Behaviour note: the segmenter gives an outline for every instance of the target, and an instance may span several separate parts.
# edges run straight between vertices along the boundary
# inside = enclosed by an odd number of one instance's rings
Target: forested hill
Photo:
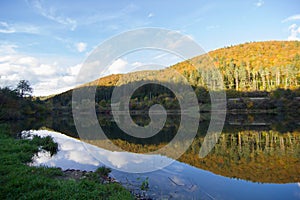
[[[147,78],[152,79],[157,79],[163,81],[176,81],[175,77],[170,77],[170,70],[176,70],[185,76],[192,86],[204,86],[208,82],[203,80],[203,77],[213,77],[216,71],[208,69],[212,63],[218,68],[222,75],[224,83],[225,89],[232,89],[242,91],[270,91],[278,88],[291,89],[295,89],[299,87],[300,83],[300,41],[267,41],[265,42],[252,42],[218,49],[208,53],[211,61],[207,61],[208,56],[201,55],[188,61],[181,62],[163,70],[155,71],[145,71],[137,72],[121,75],[111,75],[92,82],[86,85],[113,86],[122,78],[122,84]],[[199,70],[195,70],[190,63],[196,63]]]
[[[263,66],[267,67],[278,66],[293,64],[294,58],[298,52],[298,59],[300,55],[300,41],[268,41],[266,42],[257,42],[247,43],[229,47],[221,48],[216,50],[209,53],[212,58],[216,61],[216,64],[220,65],[225,62],[230,63],[231,59],[232,60],[240,62],[244,62],[249,65],[254,67],[257,66]]]
[[[300,111],[299,106],[300,86],[300,42],[296,41],[268,41],[266,42],[256,42],[243,44],[219,49],[210,52],[206,55],[200,55],[188,60],[160,70],[155,70],[139,71],[126,74],[114,74],[96,80],[77,87],[79,91],[84,87],[89,86],[97,86],[95,97],[96,107],[98,112],[107,112],[111,110],[111,96],[115,88],[127,84],[133,87],[145,80],[155,80],[162,83],[166,82],[180,85],[183,84],[182,79],[178,78],[172,71],[178,72],[185,77],[193,88],[201,106],[201,111],[210,112],[210,100],[209,89],[214,89],[214,85],[218,85],[220,80],[215,74],[217,70],[212,68],[212,63],[218,68],[223,79],[227,98],[236,98],[240,100],[236,101],[227,101],[227,111],[238,112],[288,112],[292,111],[293,115],[298,115]],[[159,84],[149,84],[141,87],[135,91],[130,101],[131,109],[148,111],[149,106],[163,102],[166,109],[173,110],[179,109],[177,100],[172,92]],[[73,89],[62,93],[48,98],[47,101],[51,101],[55,111],[71,112],[72,98]],[[213,87],[207,88],[206,82]],[[189,95],[184,92],[179,95]],[[192,64],[196,63],[197,69]],[[263,99],[257,100],[258,96]]]
[[[247,43],[229,47],[222,48],[208,53],[216,67],[221,71],[223,78],[225,87],[228,89],[234,89],[242,91],[273,90],[278,88],[293,89],[298,88],[300,83],[300,41],[267,41],[265,42],[257,42]],[[186,61],[177,64],[172,67],[183,73],[194,85],[199,86],[203,84],[201,78],[208,75],[213,76],[212,72],[208,70],[202,70],[196,71],[192,70],[190,65]],[[204,60],[202,55],[192,59],[195,63],[200,63]],[[202,65],[206,65],[204,61]]]

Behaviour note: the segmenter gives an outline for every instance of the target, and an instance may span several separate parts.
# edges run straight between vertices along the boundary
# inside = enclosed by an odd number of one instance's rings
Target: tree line
[[[30,116],[33,117],[40,117],[44,116],[49,115],[50,111],[50,106],[46,102],[42,101],[38,98],[32,98],[31,94],[32,94],[33,90],[28,80],[22,80],[17,84],[16,88],[12,88],[8,87],[0,88],[0,120],[16,120],[23,119]]]
[[[272,41],[270,42],[258,42],[243,44],[235,46],[219,49],[209,53],[209,54],[196,57],[190,60],[179,63],[171,67],[181,72],[193,86],[205,86],[207,83],[207,79],[212,82],[207,84],[215,85],[214,81],[219,81],[215,70],[211,70],[211,65],[214,65],[220,71],[223,81],[225,89],[233,89],[239,91],[271,91],[278,88],[289,89],[295,89],[299,87],[300,81],[300,41]],[[192,65],[196,66],[197,70],[193,69]]]

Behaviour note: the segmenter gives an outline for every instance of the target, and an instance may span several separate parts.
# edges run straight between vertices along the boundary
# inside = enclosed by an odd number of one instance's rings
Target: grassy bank
[[[101,184],[97,179],[97,176],[91,176],[96,178],[86,178],[79,180],[67,180],[63,178],[63,173],[59,168],[32,167],[25,164],[30,162],[33,155],[38,152],[39,147],[52,152],[55,153],[55,143],[48,138],[50,137],[43,138],[37,137],[32,140],[25,140],[16,139],[10,136],[5,125],[0,125],[0,158],[1,162],[0,169],[0,199],[133,199],[130,193],[117,183]]]

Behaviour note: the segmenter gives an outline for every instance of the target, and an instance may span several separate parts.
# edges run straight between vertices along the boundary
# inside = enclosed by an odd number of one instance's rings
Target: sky
[[[52,0],[47,1],[39,0],[2,0],[0,4],[0,87],[9,87],[14,88],[20,80],[25,79],[31,83],[35,95],[41,96],[58,93],[74,87],[76,83],[76,78],[83,63],[90,53],[101,43],[114,36],[129,30],[133,30],[138,28],[153,27],[175,30],[190,37],[196,42],[207,52],[221,47],[254,41],[279,40],[300,40],[300,0],[294,0],[192,0],[188,1],[172,0],[151,1],[143,0],[94,1],[90,0],[84,1],[75,0],[71,1]],[[143,64],[146,57],[153,59],[165,67],[174,64],[179,60],[163,52],[156,51],[154,52],[138,53],[134,56],[125,56],[114,61],[107,71],[106,75],[113,73],[127,73],[131,66]]]

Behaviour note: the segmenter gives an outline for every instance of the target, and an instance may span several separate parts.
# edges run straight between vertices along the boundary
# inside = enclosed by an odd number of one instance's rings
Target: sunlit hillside
[[[97,80],[87,85],[112,86],[116,84],[125,84],[129,82],[137,81],[145,79],[154,79],[162,81],[179,81],[170,75],[170,71],[175,70],[185,76],[192,86],[205,86],[207,82],[204,78],[214,76],[215,71],[210,70],[213,63],[221,73],[224,83],[225,89],[233,89],[241,91],[261,91],[265,90],[270,91],[278,88],[291,89],[298,88],[300,83],[300,41],[267,41],[265,42],[257,42],[247,43],[229,47],[222,48],[209,52],[208,55],[201,55],[190,60],[176,64],[166,69],[157,71],[143,71],[120,75],[111,75]]]

